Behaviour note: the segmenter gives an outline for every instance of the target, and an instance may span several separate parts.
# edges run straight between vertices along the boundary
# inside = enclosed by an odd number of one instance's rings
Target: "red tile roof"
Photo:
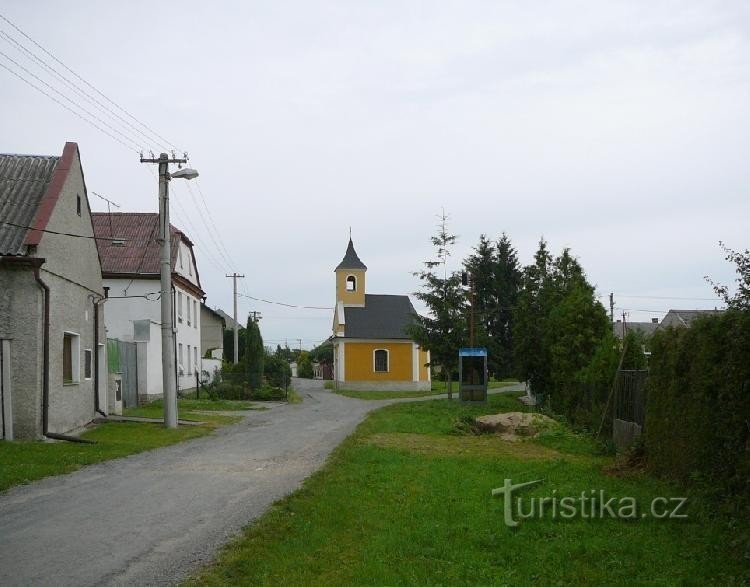
[[[92,219],[104,276],[111,274],[159,274],[159,246],[156,241],[159,231],[157,213],[92,213]],[[178,245],[181,239],[192,249],[192,243],[183,232],[171,225],[171,265],[174,272],[178,249]]]

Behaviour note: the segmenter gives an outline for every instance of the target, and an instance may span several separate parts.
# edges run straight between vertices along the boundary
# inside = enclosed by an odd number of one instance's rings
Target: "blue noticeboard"
[[[470,347],[466,348],[459,348],[459,356],[476,357],[486,357],[488,353],[486,348],[482,347],[475,347],[473,348]]]

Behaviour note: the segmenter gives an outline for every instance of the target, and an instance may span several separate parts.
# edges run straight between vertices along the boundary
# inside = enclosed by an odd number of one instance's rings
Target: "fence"
[[[631,445],[642,434],[645,424],[647,389],[646,385],[648,376],[648,370],[620,370],[617,374],[614,387],[613,408],[613,440],[618,449],[625,448]]]

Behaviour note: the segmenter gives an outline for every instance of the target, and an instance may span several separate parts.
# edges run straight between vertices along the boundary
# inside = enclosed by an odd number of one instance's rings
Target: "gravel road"
[[[297,405],[278,404],[269,411],[251,412],[240,423],[217,430],[214,435],[121,459],[89,466],[74,473],[49,478],[0,494],[0,584],[6,587],[36,585],[74,586],[93,585],[173,585],[213,558],[218,548],[252,521],[262,515],[271,503],[297,489],[302,481],[321,466],[332,450],[360,423],[368,412],[393,401],[363,401],[343,397],[324,390],[320,381],[296,380],[294,384],[305,400]]]

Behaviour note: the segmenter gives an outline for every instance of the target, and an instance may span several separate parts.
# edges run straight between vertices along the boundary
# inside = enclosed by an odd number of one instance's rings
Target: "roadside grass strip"
[[[379,400],[403,398],[414,398],[425,397],[447,393],[447,388],[445,382],[441,381],[432,381],[431,390],[421,391],[409,391],[405,390],[385,391],[363,391],[342,389],[334,392],[347,397],[365,400]],[[488,385],[488,389],[498,389],[514,385],[519,382],[513,381],[491,381]],[[453,393],[458,395],[458,384],[454,382]],[[326,389],[334,390],[333,385],[325,385]]]
[[[176,429],[167,429],[160,423],[128,422],[107,422],[93,426],[82,434],[81,438],[95,440],[97,444],[83,444],[66,442],[24,441],[0,442],[0,492],[15,486],[28,483],[49,476],[69,473],[89,464],[122,457],[193,439],[212,433],[216,428],[239,421],[239,417],[205,413],[197,414],[185,409],[181,403],[180,419],[204,422],[194,426],[181,426]],[[162,408],[149,406],[126,411],[128,415],[162,418]]]
[[[525,499],[555,495],[572,497],[591,490],[605,491],[608,496],[629,496],[645,505],[655,498],[686,495],[684,490],[637,472],[611,473],[612,458],[587,436],[572,432],[562,424],[534,439],[508,442],[495,436],[466,433],[459,424],[471,415],[523,410],[515,395],[491,395],[488,406],[463,406],[456,401],[438,400],[387,406],[371,414],[332,455],[324,468],[309,478],[298,491],[279,502],[220,553],[217,561],[187,581],[189,585],[410,585],[643,584],[676,585],[686,584],[741,585],[750,581],[750,571],[742,553],[727,546],[733,539],[731,527],[698,495],[688,495],[687,519],[584,517],[561,519],[548,516],[523,519],[516,528],[504,525],[504,498],[490,494],[510,478],[515,485],[540,480],[518,492]]]

